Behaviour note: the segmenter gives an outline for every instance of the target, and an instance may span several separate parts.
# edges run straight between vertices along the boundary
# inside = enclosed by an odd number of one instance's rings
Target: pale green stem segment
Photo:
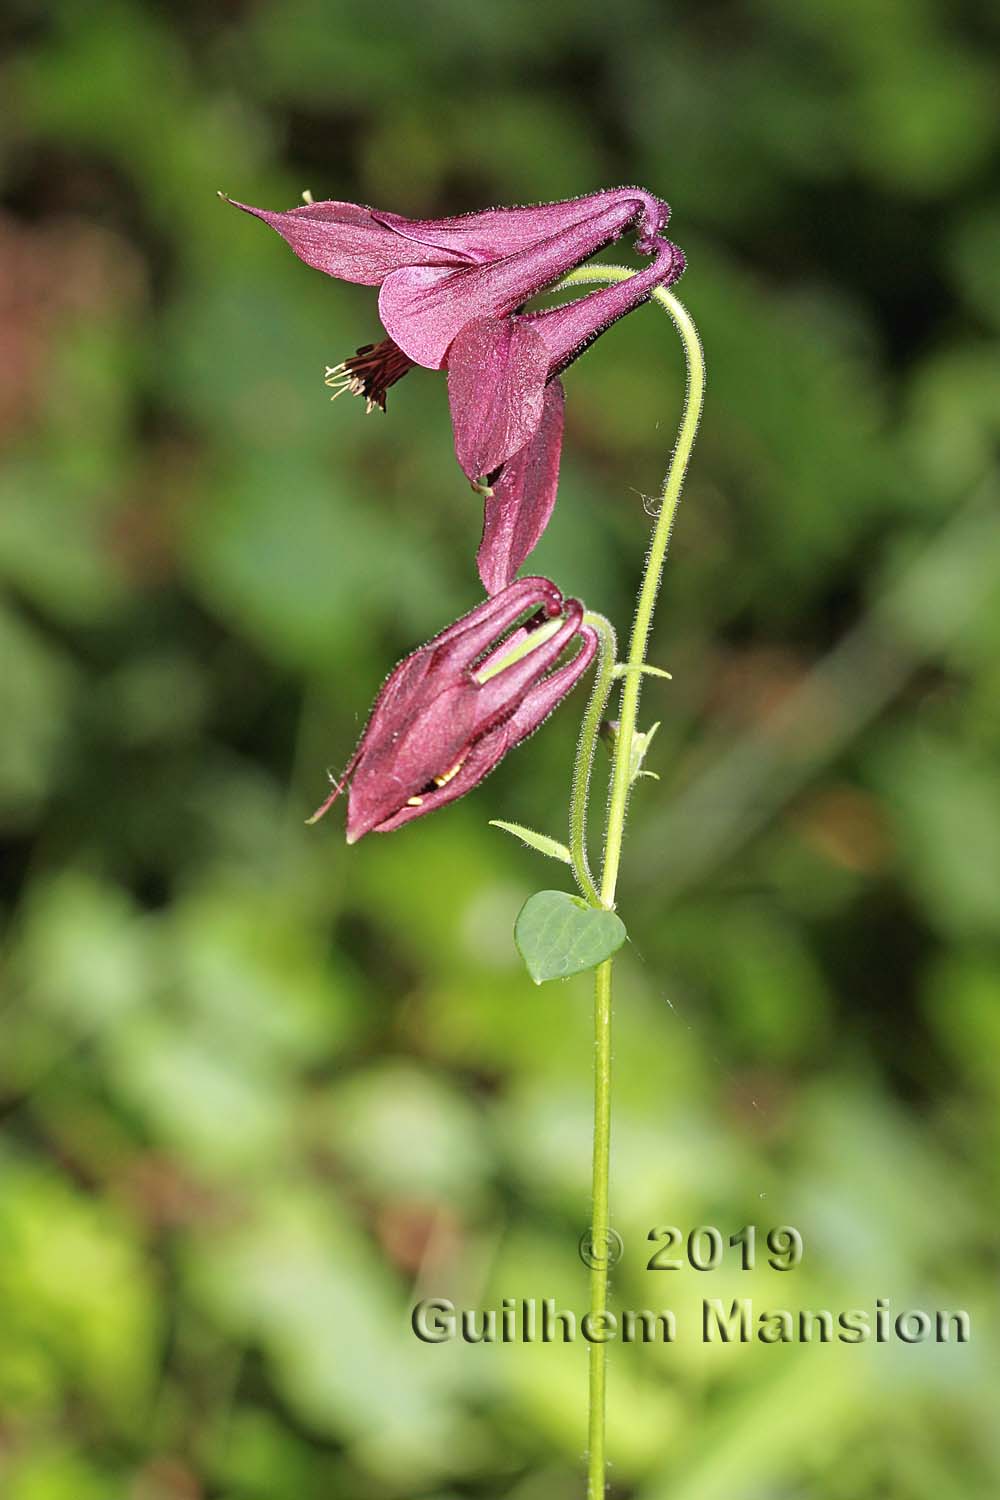
[[[685,402],[675,447],[662,490],[662,501],[647,558],[634,619],[622,689],[619,727],[615,742],[599,897],[602,907],[614,907],[631,781],[632,753],[649,636],[667,548],[702,411],[705,383],[704,357],[696,327],[683,305],[668,291],[658,288],[651,296],[669,313],[681,338],[688,368]],[[610,1143],[612,959],[608,959],[595,970],[595,1087],[591,1242],[598,1255],[591,1273],[591,1310],[593,1326],[602,1327],[608,1299],[609,1161]],[[605,1427],[606,1345],[596,1340],[589,1345],[590,1393],[587,1500],[605,1500]],[[557,291],[588,283],[625,281],[634,273],[626,267],[592,266],[577,269],[562,280]],[[574,818],[580,767],[579,753],[574,788]],[[587,710],[583,741],[594,700],[593,696]]]
[[[595,980],[594,1128],[593,1132],[591,1245],[595,1255],[590,1275],[590,1309],[592,1328],[601,1329],[608,1299],[610,1113],[611,1109],[611,1040],[612,960],[608,959],[597,968]],[[606,1344],[596,1341],[589,1344],[588,1500],[605,1500],[605,1471]]]
[[[617,638],[611,623],[603,616],[587,611],[583,621],[595,630],[599,641],[597,670],[594,684],[583,719],[574,768],[570,806],[570,834],[569,843],[573,872],[582,893],[593,907],[600,907],[601,899],[590,869],[586,843],[586,823],[593,762],[603,716],[615,677],[617,657]]]

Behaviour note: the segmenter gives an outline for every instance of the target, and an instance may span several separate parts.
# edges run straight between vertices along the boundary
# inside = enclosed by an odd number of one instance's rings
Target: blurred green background
[[[526,894],[564,874],[486,824],[491,816],[530,822],[558,836],[582,693],[474,795],[435,818],[346,850],[339,818],[303,828],[392,662],[475,602],[479,506],[454,464],[443,380],[418,370],[390,394],[387,417],[326,399],[322,370],[379,334],[373,295],[309,271],[265,228],[218,203],[215,190],[280,209],[310,191],[424,216],[639,183],[666,197],[690,268],[680,288],[706,339],[708,408],[673,546],[651,657],[675,676],[647,687],[644,718],[664,721],[633,814],[620,899],[633,942],[617,968],[612,1216],[627,1246],[613,1283],[617,1307],[674,1307],[689,1331],[672,1347],[610,1349],[612,1491],[641,1500],[968,1500],[1000,1487],[996,1201],[1000,1111],[1000,686],[998,17],[990,6],[941,0],[674,4],[325,4],[320,0],[8,2],[1,22],[0,717],[3,954],[0,1005],[0,1491],[6,1500],[570,1499],[580,1494],[587,1347],[421,1346],[407,1320],[421,1295],[475,1308],[529,1295],[584,1309],[587,1279],[575,1246],[589,1211],[590,989],[586,979],[534,989],[516,962],[509,928]],[[567,437],[559,512],[534,562],[625,628],[683,385],[670,323],[646,309],[614,328],[569,374]],[[968,1308],[970,1346],[703,1347],[690,1320],[700,1297],[743,1295],[763,1306]],[[647,1272],[649,1228],[796,1224],[807,1253],[792,1273]]]

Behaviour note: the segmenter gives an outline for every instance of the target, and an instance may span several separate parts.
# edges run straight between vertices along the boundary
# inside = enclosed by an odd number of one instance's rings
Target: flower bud
[[[533,732],[577,682],[597,651],[597,634],[583,621],[583,605],[576,599],[564,599],[557,587],[542,577],[521,578],[488,599],[399,663],[383,684],[365,730],[342,778],[310,821],[320,818],[349,783],[347,841],[353,844],[367,832],[389,832],[460,797],[479,783],[511,748]],[[557,664],[573,642],[579,647],[570,660]]]

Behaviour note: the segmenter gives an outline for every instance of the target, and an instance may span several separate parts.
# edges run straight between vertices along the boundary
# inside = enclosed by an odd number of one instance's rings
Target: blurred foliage
[[[646,686],[647,716],[663,721],[635,807],[621,899],[632,942],[618,966],[613,1217],[628,1247],[613,1289],[618,1307],[671,1306],[690,1321],[701,1296],[753,1295],[759,1305],[968,1307],[971,1346],[611,1348],[613,1492],[648,1500],[791,1496],[957,1500],[998,1492],[996,1175],[1000,1137],[1000,660],[998,15],[946,0],[575,5],[229,0],[215,4],[9,0],[1,22],[0,715],[3,952],[0,1003],[0,1488],[6,1500],[442,1500],[491,1495],[560,1500],[580,1493],[586,1347],[421,1346],[407,1324],[418,1295],[475,1307],[531,1295],[586,1306],[575,1241],[588,1215],[591,1042],[587,980],[533,989],[509,935],[518,906],[553,870],[486,822],[502,816],[566,837],[557,815],[575,738],[572,704],[472,797],[430,821],[346,851],[335,822],[302,828],[392,661],[474,603],[478,507],[453,462],[444,382],[419,370],[391,394],[387,418],[324,400],[323,369],[378,333],[372,294],[324,280],[214,194],[289,207],[304,189],[424,216],[640,182],[669,199],[711,371],[707,414],[673,548],[652,657],[675,676]],[[571,371],[561,504],[536,564],[626,627],[654,494],[680,406],[682,371],[669,324],[645,311],[619,325]],[[796,1272],[647,1273],[649,1227],[797,1224],[807,1252]]]

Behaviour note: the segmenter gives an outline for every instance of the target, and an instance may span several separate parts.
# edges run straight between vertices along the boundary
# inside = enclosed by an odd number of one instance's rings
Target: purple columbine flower
[[[442,220],[415,220],[343,202],[309,203],[282,213],[235,204],[274,227],[304,262],[341,279],[379,287],[379,313],[388,337],[328,371],[328,382],[385,409],[386,393],[414,364],[447,371],[457,458],[465,473],[486,495],[483,537],[477,559],[484,586],[492,594],[506,586],[539,539],[555,503],[563,422],[562,371],[616,320],[646,300],[656,287],[672,285],[684,270],[684,253],[661,236],[669,217],[668,205],[639,188],[626,187],[536,207],[499,208]],[[521,310],[528,300],[630,229],[635,233],[637,251],[654,259],[630,279],[553,308],[527,313]]]
[[[382,686],[363,735],[339,783],[309,821],[314,822],[326,812],[349,782],[347,842],[353,844],[370,831],[389,832],[462,796],[480,782],[511,748],[533,732],[571,689],[594,657],[598,642],[579,601],[564,598],[555,585],[542,577],[521,578],[481,604],[399,663]],[[573,642],[579,646],[571,660],[556,664]]]

